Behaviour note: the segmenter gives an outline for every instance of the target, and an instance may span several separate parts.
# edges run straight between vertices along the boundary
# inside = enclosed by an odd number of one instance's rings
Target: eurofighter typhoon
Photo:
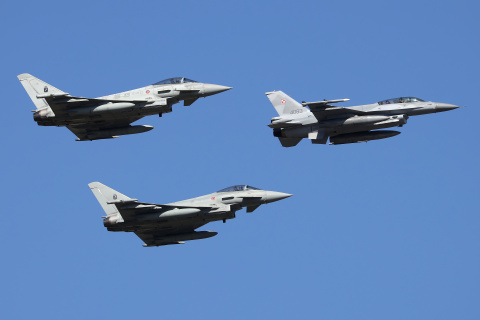
[[[85,141],[114,138],[123,135],[142,133],[152,130],[154,126],[130,124],[148,115],[161,115],[172,111],[172,105],[184,100],[184,106],[189,106],[199,98],[213,95],[231,89],[231,87],[197,82],[183,77],[172,78],[161,81],[145,87],[97,98],[87,98],[70,95],[29,74],[25,73],[18,75],[18,78],[36,107],[33,117],[39,126],[65,126],[78,137],[77,141]]]
[[[330,145],[364,142],[392,137],[401,133],[394,130],[377,130],[394,127],[401,127],[406,124],[408,117],[452,110],[460,107],[451,104],[432,102],[413,97],[404,97],[385,100],[371,104],[349,107],[336,107],[331,104],[348,101],[350,99],[327,100],[315,102],[305,102],[299,103],[281,91],[274,91],[265,93],[280,116],[272,118],[269,127],[273,128],[273,135],[279,139],[283,147],[291,147],[296,145],[304,138],[308,138],[315,144],[326,144],[330,136]]]
[[[157,204],[140,202],[136,199],[130,198],[98,182],[88,184],[106,214],[103,222],[108,231],[116,231],[133,232],[145,242],[144,247],[159,246],[184,243],[183,241],[203,239],[215,236],[218,232],[208,231],[194,231],[198,228],[210,222],[231,219],[235,218],[235,212],[246,206],[246,212],[254,212],[260,205],[277,201],[291,196],[291,194],[263,190],[247,185],[238,185],[223,189],[217,192],[194,198],[166,204]]]

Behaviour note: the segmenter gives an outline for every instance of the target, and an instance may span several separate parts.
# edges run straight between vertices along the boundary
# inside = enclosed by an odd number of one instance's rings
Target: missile
[[[93,107],[84,107],[71,109],[66,112],[71,116],[78,115],[89,115],[93,114],[113,112],[126,111],[132,110],[136,105],[130,102],[125,102],[111,103],[112,102]]]
[[[153,129],[153,126],[143,125],[137,125],[133,126],[130,126],[118,128],[108,129],[88,132],[87,134],[88,138],[84,140],[93,140],[100,139],[113,138],[121,135],[125,135],[141,133],[149,131]],[[83,140],[77,139],[77,141],[83,141]]]
[[[197,213],[201,211],[200,209],[196,208],[174,208],[174,209],[163,212],[160,216],[160,218],[169,218],[173,217],[180,216],[192,215]]]
[[[159,212],[154,210],[154,212],[141,214],[137,215],[136,220],[141,221],[150,221],[167,220],[171,219],[180,218],[184,219],[190,215],[196,215],[202,211],[202,209],[196,208],[175,208],[168,210]]]
[[[335,99],[333,100],[327,100],[312,102],[308,102],[302,101],[302,105],[305,106],[317,106],[326,105],[332,103],[346,102],[350,100],[351,99]]]
[[[378,126],[379,129],[382,128],[390,127],[392,125],[402,126],[406,124],[409,117],[405,114],[400,114],[402,115],[396,115],[389,117],[390,118],[384,121],[378,122],[373,125]],[[389,125],[390,126],[385,126],[385,125]]]
[[[376,140],[383,139],[395,136],[402,132],[391,130],[378,130],[376,131],[371,131],[351,133],[346,134],[342,134],[330,137],[330,145],[348,144],[349,143],[366,142],[372,140]]]
[[[269,124],[267,125],[271,128],[282,128],[290,126],[294,126],[297,125],[302,124],[302,122],[294,119],[281,119],[273,120],[273,118],[271,124]]]

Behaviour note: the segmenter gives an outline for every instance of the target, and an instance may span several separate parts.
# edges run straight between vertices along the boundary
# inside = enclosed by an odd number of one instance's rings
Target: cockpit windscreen
[[[262,190],[248,185],[236,185],[234,186],[229,187],[218,191],[219,192],[229,192],[238,191],[255,190]]]
[[[154,85],[158,85],[173,84],[192,83],[198,82],[187,78],[181,77],[173,77],[175,78],[171,78],[160,81],[153,84]]]
[[[424,100],[414,97],[399,97],[401,98],[396,98],[380,101],[377,103],[380,105],[388,104],[401,103],[420,102],[424,102]]]

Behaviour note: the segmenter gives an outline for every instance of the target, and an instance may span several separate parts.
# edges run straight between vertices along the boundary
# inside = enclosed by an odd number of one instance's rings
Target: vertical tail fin
[[[292,114],[296,112],[293,110],[298,110],[307,109],[303,105],[293,99],[282,91],[274,91],[268,92],[266,94],[268,98],[278,113],[279,115]]]
[[[17,77],[25,89],[31,99],[35,105],[37,109],[43,109],[48,107],[48,103],[42,98],[37,98],[37,95],[49,93],[66,93],[59,89],[27,73],[24,73],[17,76]]]
[[[89,186],[98,201],[107,215],[107,216],[111,216],[120,215],[115,204],[109,203],[107,202],[112,202],[122,200],[132,200],[132,199],[117,191],[111,188],[110,188],[99,182],[93,182],[89,184]]]

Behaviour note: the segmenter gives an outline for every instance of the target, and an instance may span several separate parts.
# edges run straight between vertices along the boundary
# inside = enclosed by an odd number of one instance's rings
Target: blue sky
[[[479,61],[479,4],[474,1],[405,1],[234,1],[107,1],[87,2],[41,1],[5,2],[0,5],[3,110],[2,125],[2,209],[0,317],[7,319],[51,318],[56,319],[135,318],[282,319],[480,319],[480,249],[478,120]],[[15,76],[26,71],[73,95],[95,97],[136,88],[173,76],[184,76],[198,81],[231,86],[235,89],[201,100],[189,107],[176,105],[173,112],[162,117],[147,117],[137,123],[156,126],[152,132],[103,141],[77,142],[68,129],[36,126],[30,111],[35,108]],[[179,245],[145,249],[134,234],[107,232],[101,222],[102,211],[86,184],[98,180],[127,195],[148,202],[165,203],[206,194],[234,184],[248,184],[265,189],[295,194],[291,198],[259,208],[253,213],[239,212],[234,220],[209,224],[202,229],[219,231],[218,237]],[[450,112],[410,118],[397,137],[368,143],[336,146],[312,145],[306,140],[294,148],[282,148],[267,125],[276,112],[263,93],[281,89],[298,101],[351,98],[344,106],[370,103],[397,96],[414,96],[433,101],[468,106]]]

